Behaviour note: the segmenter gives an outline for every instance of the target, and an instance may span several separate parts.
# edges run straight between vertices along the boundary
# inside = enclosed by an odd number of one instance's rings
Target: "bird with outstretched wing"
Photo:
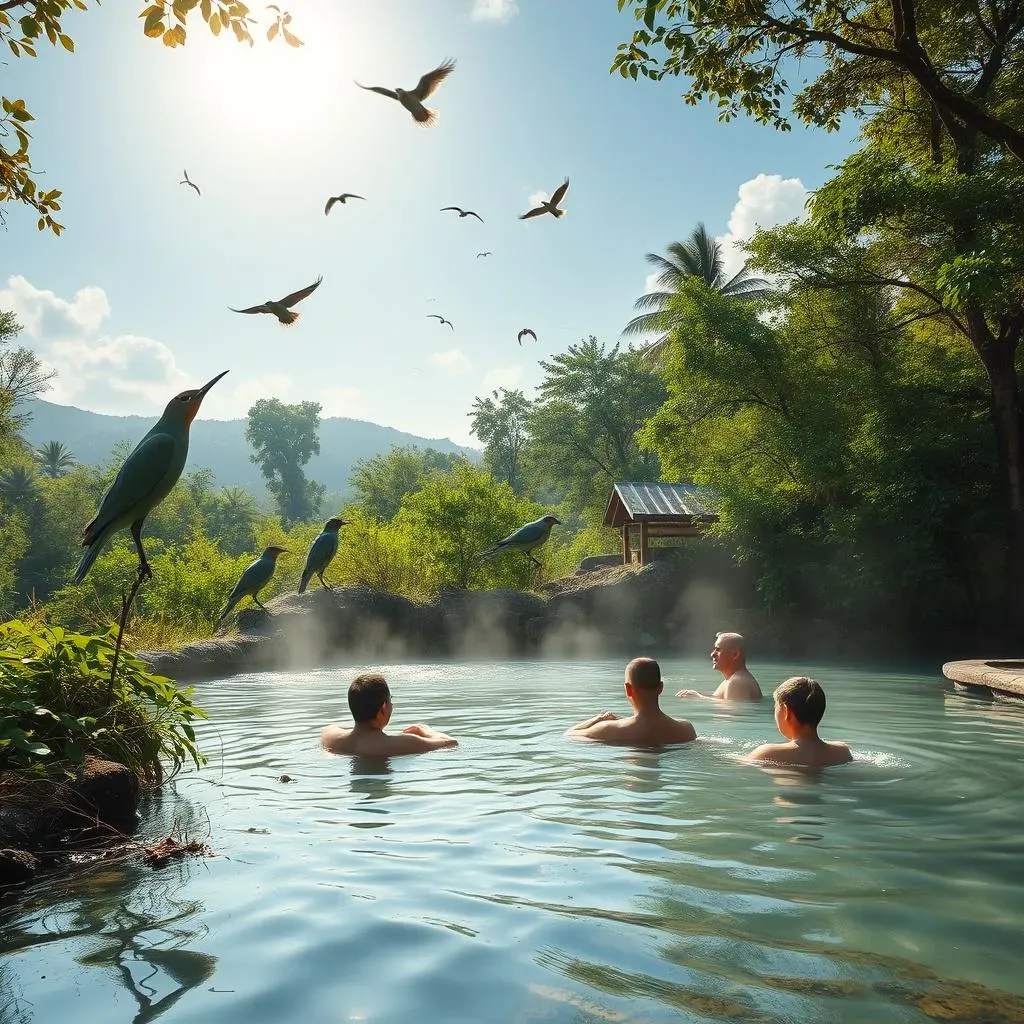
[[[536,341],[538,340],[535,332],[529,328],[524,328],[518,332],[517,339],[520,346],[522,345],[522,340],[524,336],[530,336]]]
[[[451,321],[448,320],[442,316],[437,314],[428,314],[427,317],[430,318],[435,318],[439,320],[439,325],[447,324],[454,332],[454,327]]]
[[[366,201],[364,196],[349,193],[343,193],[339,195],[329,197],[326,203],[324,210],[325,215],[329,214],[333,206],[337,203],[345,204],[347,199],[353,198]]]
[[[190,180],[186,169],[183,171],[184,175],[184,179],[178,183],[181,185],[187,185],[196,191],[197,196],[201,196],[201,192],[197,185]]]
[[[528,219],[548,213],[557,218],[564,216],[566,211],[558,207],[563,199],[569,186],[568,176],[563,183],[557,188],[549,200],[542,200],[540,205],[521,215],[519,219]]]
[[[483,224],[483,219],[477,212],[470,210],[465,210],[457,206],[449,206],[447,207],[441,208],[441,212],[450,211],[454,211],[458,212],[460,218],[464,218],[470,216],[477,218]]]
[[[307,297],[318,288],[322,281],[322,274],[313,284],[290,294],[279,300],[268,300],[261,304],[244,309],[237,309],[230,307],[231,311],[244,314],[267,313],[274,315],[280,323],[286,326],[291,325],[299,318],[299,314],[290,308]]]
[[[423,102],[435,91],[440,84],[454,69],[455,61],[450,58],[431,71],[422,76],[414,89],[408,90],[397,87],[393,89],[376,86],[364,86],[356,80],[355,84],[361,88],[397,100],[409,113],[420,126],[432,126],[437,120],[439,115],[436,111],[426,107]]]

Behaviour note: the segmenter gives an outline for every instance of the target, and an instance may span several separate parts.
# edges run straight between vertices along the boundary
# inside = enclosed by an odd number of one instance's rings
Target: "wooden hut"
[[[709,489],[686,483],[617,482],[613,486],[604,517],[604,526],[619,528],[622,538],[623,564],[630,564],[635,550],[642,565],[649,561],[649,539],[656,537],[698,537],[707,526],[718,521],[714,496]],[[632,531],[638,532],[638,548],[631,545]]]

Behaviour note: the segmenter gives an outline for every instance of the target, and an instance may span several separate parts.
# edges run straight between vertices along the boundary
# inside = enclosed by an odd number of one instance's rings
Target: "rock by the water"
[[[0,886],[23,884],[33,879],[37,870],[37,862],[35,857],[30,853],[24,850],[14,849],[0,849]]]

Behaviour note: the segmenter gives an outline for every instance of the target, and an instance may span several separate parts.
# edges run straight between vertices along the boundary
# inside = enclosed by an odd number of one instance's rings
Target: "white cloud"
[[[322,405],[322,416],[331,417],[366,418],[366,405],[364,395],[360,389],[349,387],[324,388],[319,394],[318,399]]]
[[[661,287],[658,283],[658,277],[660,276],[660,272],[656,271],[647,275],[645,279],[644,290],[644,295],[662,290]]]
[[[472,366],[471,362],[465,354],[459,349],[453,349],[442,352],[431,353],[430,361],[434,364],[455,373],[464,373],[469,371]]]
[[[523,380],[524,371],[522,365],[513,365],[504,367],[499,367],[489,371],[483,377],[481,385],[486,393],[501,387],[511,390],[517,388]]]
[[[475,21],[483,21],[495,23],[502,23],[506,22],[516,15],[519,11],[517,0],[474,0],[471,12],[471,19]]]
[[[104,289],[94,286],[87,286],[79,289],[71,301],[59,298],[54,292],[37,288],[21,275],[13,275],[7,279],[7,288],[0,290],[0,307],[13,311],[28,335],[35,338],[62,329],[76,329],[92,332],[98,329],[103,320],[110,315],[110,307]]]
[[[726,276],[730,277],[741,269],[746,259],[746,254],[741,247],[742,243],[750,239],[758,228],[770,228],[806,216],[805,205],[809,192],[799,178],[782,178],[779,174],[768,175],[762,173],[740,185],[738,192],[738,200],[732,209],[728,223],[728,232],[716,239],[721,243]]]
[[[550,197],[550,193],[545,190],[539,190],[532,193],[528,198],[528,203],[531,208],[538,206],[544,201],[548,200]]]

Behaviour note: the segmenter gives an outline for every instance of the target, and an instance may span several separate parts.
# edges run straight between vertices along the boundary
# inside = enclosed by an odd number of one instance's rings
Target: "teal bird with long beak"
[[[221,622],[244,597],[249,596],[263,611],[267,610],[258,599],[258,592],[269,583],[275,571],[278,557],[288,550],[278,546],[268,546],[259,557],[244,570],[229,597],[226,605],[219,615],[217,621]]]
[[[169,402],[159,420],[129,455],[101,500],[99,511],[84,530],[83,545],[88,549],[78,565],[74,578],[76,583],[82,582],[96,558],[113,534],[127,526],[130,530],[139,558],[139,576],[145,578],[153,576],[142,543],[141,533],[146,515],[166,497],[180,477],[187,459],[190,427],[206,394],[228,371],[223,371],[202,387],[181,392]]]
[[[533,555],[532,551],[546,542],[554,525],[561,525],[561,521],[553,515],[547,515],[542,518],[524,525],[510,535],[479,554],[477,559],[484,559],[505,551],[517,551],[525,554],[533,564],[539,568],[541,564]]]
[[[304,593],[313,575],[317,576],[325,589],[331,589],[325,582],[323,574],[336,554],[339,546],[339,529],[348,523],[340,518],[332,518],[326,522],[321,532],[313,541],[308,551],[305,566],[298,585],[298,593]]]

